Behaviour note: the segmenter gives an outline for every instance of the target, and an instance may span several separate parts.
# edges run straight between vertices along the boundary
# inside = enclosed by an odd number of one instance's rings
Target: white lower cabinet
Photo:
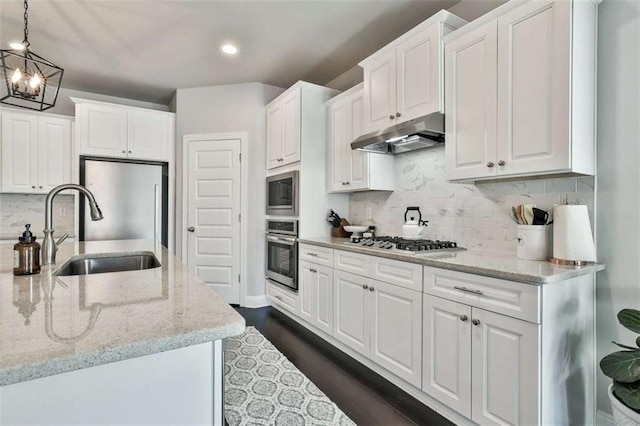
[[[334,337],[346,345],[362,354],[399,377],[419,388],[421,380],[421,354],[422,306],[421,293],[343,271],[334,270],[335,292],[335,324]]]
[[[329,267],[315,264],[305,261],[301,261],[299,275],[300,279],[299,284],[299,316],[329,334],[333,334],[333,269]]]
[[[538,424],[538,334],[539,326],[527,322],[430,295],[424,295],[423,364],[423,391],[477,423],[484,425],[521,425]]]

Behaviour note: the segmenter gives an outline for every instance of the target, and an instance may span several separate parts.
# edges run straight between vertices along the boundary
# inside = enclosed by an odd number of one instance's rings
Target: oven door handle
[[[278,242],[283,242],[292,245],[296,243],[297,239],[293,237],[290,238],[286,237],[277,236],[267,235],[267,241]]]

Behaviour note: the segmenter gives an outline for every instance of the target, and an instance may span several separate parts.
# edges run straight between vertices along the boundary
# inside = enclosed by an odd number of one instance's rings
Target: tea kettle
[[[419,207],[407,207],[404,217],[405,222],[402,228],[402,237],[409,239],[418,239],[422,237],[423,230],[426,228],[428,221],[423,221],[420,212]]]

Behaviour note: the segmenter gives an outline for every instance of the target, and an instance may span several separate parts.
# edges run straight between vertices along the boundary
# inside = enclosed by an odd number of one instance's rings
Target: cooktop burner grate
[[[446,241],[422,239],[410,239],[394,236],[378,236],[374,238],[362,238],[356,241],[351,241],[366,247],[385,249],[395,249],[410,252],[418,252],[435,250],[452,249],[458,248],[457,243],[452,241]]]

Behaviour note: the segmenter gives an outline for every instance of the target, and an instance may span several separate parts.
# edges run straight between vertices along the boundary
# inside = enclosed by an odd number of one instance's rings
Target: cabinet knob
[[[122,150],[122,154],[126,154],[126,151],[124,150]]]
[[[467,315],[460,315],[459,317],[461,321],[466,322],[468,319]]]
[[[397,117],[401,117],[401,113],[399,112],[397,112],[395,116]]]
[[[194,232],[195,230],[196,229],[192,226],[187,228],[188,232]]]
[[[312,268],[308,269],[311,271],[309,272],[316,273],[317,273],[317,270]]]
[[[480,324],[480,320],[476,319],[474,319],[473,318],[472,323],[474,326],[478,326]]]
[[[368,285],[362,285],[362,287],[365,291],[366,290],[368,289]]]
[[[504,166],[506,164],[504,160],[500,160],[498,163],[499,166]]]
[[[376,289],[372,286],[370,288],[369,286],[369,291],[372,292]]]
[[[34,185],[32,185],[32,189],[35,189],[37,187]]]
[[[41,185],[37,188],[42,189],[43,189],[43,185],[42,187]]]
[[[345,182],[346,185],[350,185],[350,182],[346,181],[348,182]]]
[[[282,301],[282,297],[278,295],[275,295],[274,297],[279,300]]]
[[[128,153],[130,154],[133,152],[130,150],[128,150]]]
[[[390,119],[392,120],[396,117],[394,115],[390,115]]]
[[[487,161],[487,166],[488,168],[492,168],[494,167],[494,163],[490,161],[488,163]]]
[[[345,183],[346,182],[341,182],[341,186],[342,184],[344,187]]]

